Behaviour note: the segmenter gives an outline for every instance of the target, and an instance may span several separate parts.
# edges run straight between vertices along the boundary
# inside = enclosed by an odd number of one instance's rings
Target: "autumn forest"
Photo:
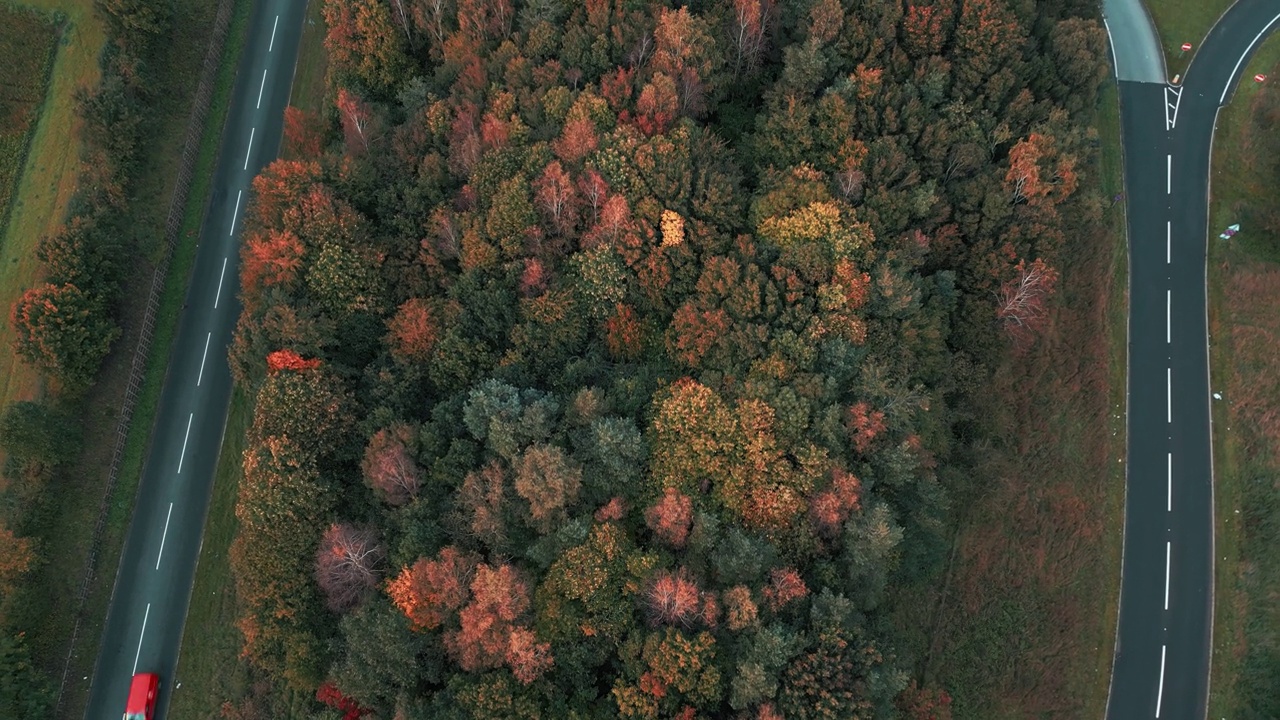
[[[958,491],[982,482],[973,459],[988,429],[976,407],[1002,357],[1034,344],[1057,291],[1063,250],[1101,215],[1092,115],[1105,72],[1106,40],[1092,0],[741,0],[679,4],[637,0],[324,0],[331,115],[287,111],[284,155],[255,180],[241,260],[241,315],[230,357],[235,379],[255,395],[231,553],[245,658],[279,692],[303,695],[330,718],[751,718],[950,718],[950,690],[919,676],[889,613],[906,585],[935,578],[945,562]]]

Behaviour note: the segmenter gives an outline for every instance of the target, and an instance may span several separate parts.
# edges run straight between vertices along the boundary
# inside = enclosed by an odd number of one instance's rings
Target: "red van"
[[[158,692],[158,675],[154,673],[138,673],[133,676],[124,715],[122,720],[152,720]]]

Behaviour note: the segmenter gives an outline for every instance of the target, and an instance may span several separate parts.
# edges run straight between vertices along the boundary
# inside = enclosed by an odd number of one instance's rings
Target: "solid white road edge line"
[[[256,108],[260,109],[261,101],[263,93],[265,86],[265,82],[267,75],[268,70],[264,68],[264,70],[257,101]]]
[[[269,45],[268,52],[272,51],[274,43],[274,39],[278,25],[279,15],[276,15],[274,23],[270,41]]]
[[[217,309],[220,298],[220,293],[224,278],[227,261],[227,257],[224,257],[222,268],[215,298],[214,308]]]
[[[234,234],[237,218],[238,220],[238,211],[242,197],[242,190],[238,190],[237,199],[233,213],[233,217],[230,225],[229,236]]]
[[[1170,570],[1171,558],[1171,541],[1166,541],[1166,573],[1164,599],[1164,609],[1168,611],[1169,603]]]
[[[140,657],[140,653],[142,645],[149,613],[150,603],[148,603],[144,615],[144,620],[139,639],[138,647],[133,668],[133,674],[137,674],[137,667]]]
[[[190,430],[192,423],[194,413],[189,414],[189,419],[183,444],[178,465],[177,473],[180,475],[185,455],[185,451],[188,442]]]
[[[246,152],[246,156],[244,164],[243,169],[247,170],[247,168],[251,154],[253,140],[256,130],[256,126],[251,129],[251,135],[248,142],[248,146]]]
[[[1229,77],[1220,98],[1219,104],[1222,105],[1244,60],[1249,54],[1254,46],[1263,35],[1266,34],[1270,27],[1280,20],[1280,15],[1277,15],[1262,29],[1244,51],[1238,60],[1235,67]]]
[[[197,382],[197,386],[200,386],[207,356],[207,352],[211,341],[211,331],[207,334],[206,343],[202,357]]]
[[[1166,190],[1167,194],[1171,194],[1171,175],[1172,171],[1171,164],[1171,153],[1167,157],[1167,181]],[[246,165],[247,168],[247,162]]]
[[[1172,420],[1171,397],[1171,368],[1167,368],[1167,422],[1171,424]]]
[[[167,537],[167,530],[169,526],[173,507],[173,503],[171,501],[168,511],[157,558],[155,569],[159,569],[163,552],[165,541]]]
[[[1168,452],[1167,497],[1167,512],[1171,512],[1172,488],[1172,453]]]

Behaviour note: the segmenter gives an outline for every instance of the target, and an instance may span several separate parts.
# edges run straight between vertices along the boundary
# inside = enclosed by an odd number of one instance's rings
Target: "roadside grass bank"
[[[989,406],[975,413],[1002,434],[968,448],[979,471],[951,501],[958,517],[948,570],[916,587],[899,589],[898,596],[917,600],[901,603],[894,626],[917,631],[906,639],[911,656],[921,659],[915,674],[951,693],[955,718],[1101,717],[1107,700],[1118,598],[1123,519],[1125,430],[1124,415],[1127,332],[1127,250],[1123,207],[1110,201],[1123,188],[1117,91],[1110,83],[1102,91],[1095,119],[1101,151],[1082,182],[1095,184],[1100,220],[1064,254],[1059,296],[1048,328],[1028,351],[1010,356],[989,387]]]
[[[13,5],[0,4],[0,61],[6,69],[0,77],[0,227],[6,226],[16,185],[26,158],[32,131],[44,107],[56,48],[61,38],[62,24],[57,16]]]
[[[41,566],[28,577],[11,621],[28,632],[37,664],[56,681],[61,678],[70,650],[71,656],[61,708],[64,717],[82,714],[117,565],[137,487],[142,454],[154,417],[154,398],[142,398],[133,417],[129,452],[109,502],[110,511],[101,541],[95,576],[83,609],[84,617],[75,647],[68,646],[75,619],[82,571],[90,552],[90,530],[96,522],[116,438],[115,429],[145,308],[146,289],[165,245],[163,229],[176,180],[193,97],[216,11],[215,0],[176,4],[171,35],[152,63],[166,71],[157,74],[153,103],[149,107],[147,140],[131,190],[131,203],[121,227],[133,228],[133,236],[123,239],[135,252],[120,314],[123,332],[89,394],[73,408],[84,426],[84,452],[45,489],[28,523],[39,548]],[[167,360],[173,321],[181,304],[195,241],[178,247],[169,268],[169,287],[177,283],[178,295],[168,292],[162,302],[151,352],[152,366],[156,357]],[[200,216],[207,192],[194,186],[186,216]],[[215,96],[208,123],[220,127],[224,110]]]
[[[1206,35],[1220,16],[1233,4],[1234,0],[1144,0],[1155,23],[1167,64],[1169,78],[1185,72]],[[1181,47],[1183,43],[1193,43],[1193,50],[1183,54]]]
[[[212,497],[179,658],[177,679],[183,683],[182,690],[174,693],[169,713],[173,717],[201,720],[222,720],[224,705],[241,713],[230,717],[298,717],[286,708],[273,707],[270,714],[264,706],[267,686],[256,687],[248,665],[240,657],[243,639],[236,624],[237,606],[228,553],[238,525],[235,508],[243,471],[242,460],[247,430],[252,420],[254,397],[238,386],[233,393],[224,440],[217,466]],[[314,0],[308,3],[289,104],[308,113],[320,115],[324,108],[326,52],[323,45],[325,33],[321,2]],[[311,708],[311,698],[291,698],[301,708]]]
[[[0,306],[7,311],[26,288],[35,285],[42,272],[34,252],[37,241],[62,225],[79,179],[81,145],[75,101],[76,90],[97,87],[101,74],[98,60],[105,41],[105,30],[94,12],[92,0],[25,0],[20,4],[51,15],[60,14],[64,25],[48,76],[48,86],[40,113],[32,130],[21,169],[5,207],[6,223],[0,223]],[[0,323],[0,365],[0,407],[6,407],[14,401],[36,399],[44,394],[40,374],[8,351],[15,337],[9,322]]]
[[[1280,194],[1257,160],[1275,160],[1258,151],[1259,133],[1275,133],[1279,128],[1257,126],[1252,118],[1264,92],[1278,93],[1280,88],[1260,86],[1248,80],[1241,83],[1231,103],[1220,112],[1214,144],[1208,249],[1208,267],[1212,389],[1224,398],[1212,400],[1216,512],[1216,557],[1214,639],[1209,717],[1280,717],[1280,664],[1280,558],[1274,550],[1280,543],[1280,365],[1274,352],[1280,343],[1280,242],[1266,242],[1247,217],[1260,209],[1280,206]],[[1280,76],[1280,39],[1274,35],[1262,44],[1243,74],[1246,79],[1259,72]],[[1225,226],[1241,222],[1241,232],[1228,242],[1216,237]]]

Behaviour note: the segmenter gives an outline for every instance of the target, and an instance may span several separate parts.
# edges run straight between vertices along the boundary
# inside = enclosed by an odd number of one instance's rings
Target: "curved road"
[[[86,720],[114,720],[121,717],[133,672],[158,672],[161,679],[157,718],[164,718],[174,686],[178,654],[230,399],[231,384],[226,353],[237,317],[239,218],[243,215],[252,177],[277,154],[297,55],[306,0],[262,0],[254,4],[244,51],[239,63],[198,251],[159,403],[158,413],[133,515],[117,574],[90,691]]]
[[[1240,0],[1218,21],[1200,47],[1181,87],[1165,84],[1162,58],[1149,20],[1137,0],[1106,0],[1104,8],[1115,55],[1124,143],[1130,261],[1128,409],[1128,455],[1123,564],[1118,628],[1107,715],[1108,720],[1154,718],[1204,720],[1207,710],[1213,615],[1214,510],[1205,273],[1210,154],[1218,109],[1226,102],[1258,40],[1280,24],[1280,0]]]

